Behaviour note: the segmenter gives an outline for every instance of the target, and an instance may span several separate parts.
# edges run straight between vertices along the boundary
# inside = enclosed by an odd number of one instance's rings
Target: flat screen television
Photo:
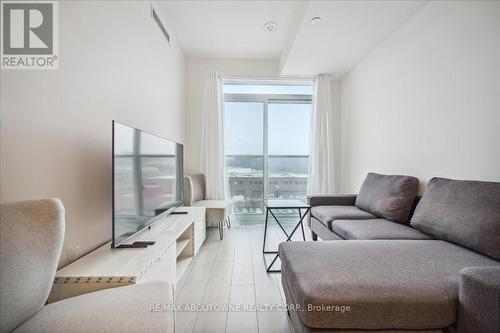
[[[117,122],[113,120],[112,135],[113,205],[112,248],[117,247],[161,218],[171,213],[177,207],[182,205],[183,199],[183,145]]]

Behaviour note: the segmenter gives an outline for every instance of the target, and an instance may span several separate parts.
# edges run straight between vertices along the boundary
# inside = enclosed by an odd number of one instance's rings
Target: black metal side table
[[[266,239],[268,226],[268,222],[269,214],[271,214],[274,219],[283,232],[287,238],[286,237],[286,241],[291,241],[294,234],[300,226],[302,231],[303,240],[305,241],[305,236],[303,222],[304,218],[309,212],[310,206],[297,199],[268,199],[263,201],[263,203],[266,208],[266,213],[264,233],[263,250],[263,254],[275,254],[274,258],[271,262],[266,268],[266,272],[280,272],[282,270],[272,269],[273,264],[275,263],[279,256],[278,251],[266,251]],[[278,210],[280,209],[294,209],[298,210],[299,214],[299,220],[290,234],[284,228],[273,212],[273,210]],[[302,215],[302,209],[305,209],[305,211]]]

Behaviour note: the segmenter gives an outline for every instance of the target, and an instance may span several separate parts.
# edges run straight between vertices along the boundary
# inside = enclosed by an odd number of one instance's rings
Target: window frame
[[[267,198],[268,184],[269,181],[268,176],[268,161],[269,157],[268,150],[268,105],[273,103],[296,104],[313,104],[313,94],[252,94],[230,93],[223,93],[223,112],[225,115],[225,102],[258,102],[263,103],[263,151],[262,155],[263,159],[263,176],[262,187],[263,199]],[[310,155],[273,155],[270,157],[295,157],[299,156],[304,157],[310,157]],[[291,83],[281,82],[279,83],[271,83],[278,85],[295,85]],[[249,84],[256,84],[254,83],[237,83],[242,85]],[[234,84],[234,82],[225,82],[222,84]],[[228,156],[234,156],[225,154],[225,158]],[[307,85],[312,84],[313,83],[308,83]]]

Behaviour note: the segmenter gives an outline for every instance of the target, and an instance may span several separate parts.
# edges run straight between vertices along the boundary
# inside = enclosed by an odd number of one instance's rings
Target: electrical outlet
[[[80,245],[77,245],[70,249],[70,261],[74,261],[80,257],[81,253],[81,249]]]

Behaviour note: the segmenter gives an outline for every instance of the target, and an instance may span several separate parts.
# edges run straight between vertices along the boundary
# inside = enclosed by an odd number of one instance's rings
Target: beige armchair
[[[0,252],[1,256],[0,267],[0,332],[159,332],[174,332],[174,312],[155,312],[150,310],[156,304],[173,304],[173,293],[171,285],[165,282],[153,282],[104,290],[70,298],[45,306],[54,278],[63,243],[65,223],[64,216],[64,207],[59,199],[45,199],[2,205],[0,211]]]
[[[231,227],[232,201],[226,200],[205,200],[205,180],[204,175],[200,174],[195,175],[188,175],[184,176],[184,204],[187,206],[197,206],[206,208],[206,221],[208,226],[218,226],[219,229],[220,239],[223,239],[224,231],[224,226]]]

